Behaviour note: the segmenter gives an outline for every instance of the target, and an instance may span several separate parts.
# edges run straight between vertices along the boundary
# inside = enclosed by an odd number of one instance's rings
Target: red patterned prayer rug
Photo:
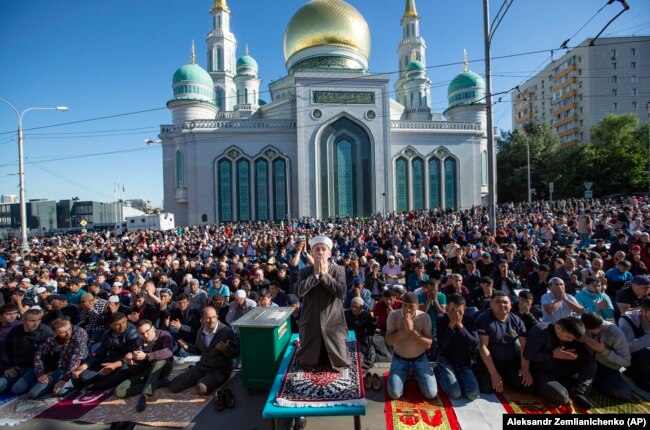
[[[36,418],[63,420],[76,420],[107,399],[111,396],[113,389],[102,391],[93,391],[86,393],[81,393],[76,391],[66,397],[36,416]]]
[[[341,406],[365,406],[365,394],[362,375],[360,355],[356,341],[348,341],[347,346],[351,359],[351,365],[341,372],[333,371],[329,366],[318,366],[309,371],[304,370],[297,362],[296,353],[300,345],[297,341],[291,361],[283,378],[281,387],[276,398],[277,405],[283,407],[318,407]]]
[[[404,387],[404,394],[400,399],[394,400],[390,398],[385,389],[385,404],[386,430],[422,430],[429,429],[452,430],[459,430],[460,426],[450,400],[440,388],[437,397],[432,400],[426,399],[421,395],[417,380],[407,380]],[[388,373],[384,374],[384,387],[387,387],[388,379]]]
[[[517,392],[509,387],[505,387],[503,392],[495,394],[505,409],[508,414],[583,414],[589,412],[580,408],[571,401],[566,405],[554,406],[544,401],[540,395],[536,394],[528,394]]]

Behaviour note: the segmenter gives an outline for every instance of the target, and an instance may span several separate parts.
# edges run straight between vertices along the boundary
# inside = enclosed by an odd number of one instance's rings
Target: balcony
[[[482,131],[481,124],[479,123],[459,122],[437,121],[417,121],[395,120],[390,122],[391,129],[423,130],[432,130],[455,131]]]
[[[187,188],[177,188],[175,192],[175,198],[178,203],[187,203]]]
[[[184,131],[203,130],[212,130],[224,128],[259,129],[291,129],[296,127],[296,121],[292,119],[219,119],[215,120],[199,120],[187,121],[181,125],[161,125],[161,134],[176,134]]]

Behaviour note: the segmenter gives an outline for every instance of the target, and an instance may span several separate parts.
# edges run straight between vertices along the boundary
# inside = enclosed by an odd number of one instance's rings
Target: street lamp
[[[23,135],[23,130],[22,125],[23,117],[28,111],[37,110],[51,110],[66,111],[69,109],[65,106],[49,107],[36,107],[28,108],[20,112],[9,102],[7,100],[0,98],[0,100],[12,108],[17,115],[18,123],[18,128],[17,132],[18,142],[19,168],[20,196],[20,213],[21,235],[21,241],[20,250],[22,255],[29,250],[29,244],[27,238],[27,227],[26,204],[25,190],[24,173]]]

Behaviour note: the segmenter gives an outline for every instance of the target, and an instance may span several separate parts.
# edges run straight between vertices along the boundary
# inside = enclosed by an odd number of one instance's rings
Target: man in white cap
[[[243,316],[252,309],[258,305],[254,300],[247,298],[246,292],[242,289],[235,291],[235,300],[230,304],[228,313],[225,319],[226,319],[225,324],[231,325],[235,321]],[[235,333],[238,334],[238,332],[235,327]]]
[[[297,353],[297,361],[303,368],[310,369],[323,362],[334,369],[340,370],[351,365],[346,343],[348,332],[343,310],[343,301],[346,291],[345,271],[342,267],[328,261],[334,244],[331,239],[323,235],[312,238],[310,242],[313,266],[301,269],[298,280],[298,296],[302,298],[302,311],[299,328],[300,334],[300,348]]]

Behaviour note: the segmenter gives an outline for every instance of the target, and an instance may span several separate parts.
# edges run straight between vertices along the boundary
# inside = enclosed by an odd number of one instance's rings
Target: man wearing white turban
[[[314,261],[313,266],[302,269],[299,274],[298,283],[298,296],[302,298],[303,303],[299,329],[300,335],[300,348],[297,354],[298,363],[304,368],[310,369],[322,362],[338,370],[350,366],[350,360],[346,345],[348,332],[343,310],[343,301],[346,291],[345,272],[343,268],[329,261],[333,244],[332,240],[325,236],[315,236],[310,242],[312,256]]]

